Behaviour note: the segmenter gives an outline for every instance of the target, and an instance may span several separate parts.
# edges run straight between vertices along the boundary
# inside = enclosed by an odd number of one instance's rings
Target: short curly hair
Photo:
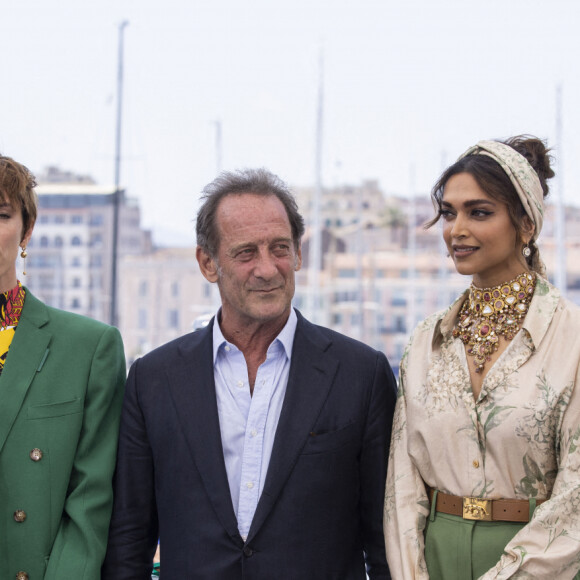
[[[0,195],[3,201],[9,203],[14,209],[20,209],[23,223],[22,237],[33,227],[37,217],[38,199],[34,189],[37,184],[34,176],[27,167],[13,160],[12,158],[0,155]]]

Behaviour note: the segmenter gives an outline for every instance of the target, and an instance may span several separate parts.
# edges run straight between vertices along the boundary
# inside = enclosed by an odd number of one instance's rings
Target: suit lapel
[[[325,352],[331,343],[297,312],[299,318],[294,341],[291,365],[286,393],[277,429],[265,483],[251,526],[247,541],[253,538],[269,514],[293,468],[308,438],[331,389],[339,364],[337,360]]]
[[[167,365],[166,370],[170,390],[184,435],[207,494],[220,521],[231,537],[241,546],[243,542],[238,530],[237,520],[232,503],[222,447],[213,369],[213,321],[206,328],[191,335],[191,340],[179,349],[179,364]]]
[[[2,399],[0,407],[0,452],[1,452],[14,422],[20,411],[29,388],[37,372],[40,372],[42,364],[47,356],[51,335],[47,330],[41,328],[48,320],[48,312],[45,306],[39,301],[27,290],[22,314],[10,347],[3,372],[0,378],[0,388]]]

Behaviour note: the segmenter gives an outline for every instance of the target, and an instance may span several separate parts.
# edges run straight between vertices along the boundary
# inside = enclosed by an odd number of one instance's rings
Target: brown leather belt
[[[485,521],[491,521],[528,522],[530,518],[529,514],[530,504],[528,500],[506,499],[489,499],[461,497],[451,495],[438,491],[437,495],[435,511],[451,515],[463,517],[465,519]],[[432,503],[434,493],[434,489],[428,488],[428,494],[430,502]],[[536,507],[547,500],[536,500]]]

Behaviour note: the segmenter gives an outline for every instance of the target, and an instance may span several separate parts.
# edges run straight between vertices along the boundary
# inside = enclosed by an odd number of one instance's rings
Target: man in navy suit
[[[158,536],[161,544],[161,573],[164,580],[349,580],[390,578],[385,553],[382,523],[384,490],[391,425],[396,393],[394,377],[384,355],[354,340],[308,322],[290,306],[295,291],[295,272],[301,268],[301,240],[305,225],[291,193],[278,178],[265,170],[249,170],[222,174],[204,189],[203,203],[197,217],[197,260],[205,279],[218,285],[222,306],[213,321],[203,330],[182,337],[137,360],[130,371],[123,409],[109,546],[103,572],[104,580],[149,580]]]

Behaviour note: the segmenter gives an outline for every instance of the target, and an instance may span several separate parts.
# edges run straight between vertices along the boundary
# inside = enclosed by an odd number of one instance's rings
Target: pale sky
[[[102,0],[93,3],[74,0],[21,0],[4,4],[0,18],[1,87],[0,92],[0,150],[39,174],[47,164],[95,177],[101,184],[113,183],[118,24],[126,19],[122,182],[130,195],[140,200],[146,227],[189,235],[193,245],[193,221],[201,188],[216,175],[215,120],[222,121],[223,169],[266,166],[292,185],[309,185],[314,181],[315,124],[319,47],[323,46],[325,99],[324,120],[323,179],[326,186],[375,178],[388,194],[427,193],[444,166],[478,140],[531,132],[556,145],[556,86],[562,85],[563,140],[562,145],[563,188],[567,202],[580,202],[580,32],[580,3],[576,0],[411,0],[399,2],[388,0],[295,0],[283,3],[272,0]]]

